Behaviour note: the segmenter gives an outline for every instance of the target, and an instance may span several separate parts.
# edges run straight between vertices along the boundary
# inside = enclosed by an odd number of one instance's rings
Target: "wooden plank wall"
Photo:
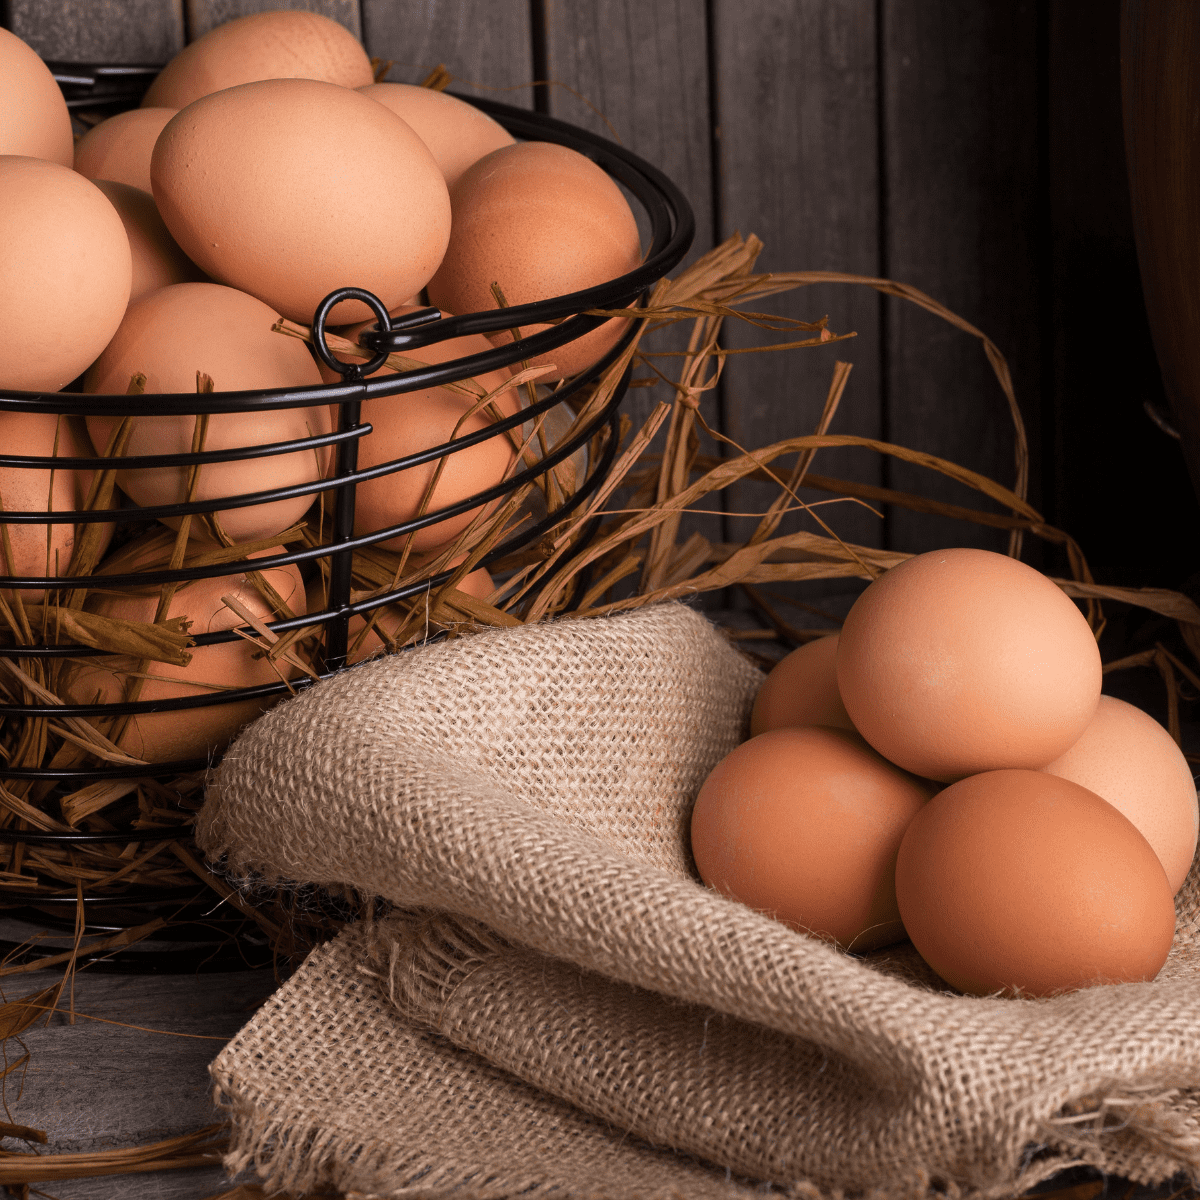
[[[763,238],[763,270],[827,269],[893,277],[923,289],[987,333],[1008,357],[1031,444],[1030,499],[1081,541],[1099,577],[1111,582],[1177,586],[1198,568],[1196,502],[1176,444],[1149,421],[1142,403],[1161,401],[1161,388],[1141,304],[1121,148],[1117,0],[977,0],[611,0],[295,0],[286,6],[325,12],[361,36],[371,54],[395,61],[389,79],[415,82],[440,61],[455,75],[454,87],[544,111],[611,135],[666,170],[688,194],[698,217],[697,254],[736,230]],[[812,429],[836,358],[853,362],[851,382],[833,431],[880,437],[947,457],[1008,484],[1013,480],[1013,441],[1003,399],[977,342],[918,309],[863,288],[823,284],[771,301],[775,311],[807,318],[828,314],[833,329],[858,333],[854,341],[812,351],[732,358],[720,392],[705,398],[704,416],[727,437],[747,447]],[[232,14],[280,6],[278,0],[6,0],[0,18],[48,59],[156,62]],[[1002,548],[1003,535],[894,508],[882,520],[858,507],[823,510],[846,538],[911,551],[964,543]],[[812,470],[959,502],[974,502],[966,490],[923,472],[857,452],[828,452]],[[733,515],[696,523],[711,538],[743,537],[748,522]],[[755,505],[754,488],[729,497],[733,513]],[[1034,547],[1028,560],[1060,570],[1063,561]],[[641,416],[651,397],[634,393],[630,413]],[[731,327],[727,344],[745,344],[745,333]]]

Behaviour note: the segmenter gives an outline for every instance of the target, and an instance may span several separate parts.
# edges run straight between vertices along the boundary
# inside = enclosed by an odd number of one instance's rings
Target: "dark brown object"
[[[1121,16],[1121,72],[1125,138],[1135,235],[1147,310],[1164,385],[1194,487],[1200,492],[1200,228],[1200,129],[1200,7],[1186,0],[1123,0]]]

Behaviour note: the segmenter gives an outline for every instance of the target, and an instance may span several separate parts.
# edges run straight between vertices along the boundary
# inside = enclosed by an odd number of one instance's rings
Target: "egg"
[[[154,145],[163,128],[178,110],[174,108],[152,107],[121,112],[95,125],[81,137],[74,150],[74,170],[92,180],[111,180],[151,193],[150,163]]]
[[[813,933],[853,950],[867,951],[905,938],[893,884],[896,856],[904,831],[931,795],[929,785],[895,768],[849,731],[814,727],[776,729],[752,738],[724,757],[702,785],[691,816],[690,839],[697,868],[706,885],[802,931]]]
[[[61,91],[52,73],[35,51],[9,30],[0,27],[0,114],[0,156],[26,156],[47,160],[68,168],[73,163],[73,136],[69,111]]]
[[[357,483],[353,532],[359,536],[393,526],[463,500],[504,480],[515,460],[515,450],[508,434],[497,434],[477,444],[445,454],[442,459]],[[374,431],[360,442],[358,469],[363,470],[425,450],[488,427],[493,421],[482,413],[466,416],[473,404],[470,398],[440,389],[363,402],[363,420],[371,422]],[[499,501],[493,501],[410,533],[377,543],[384,549],[428,551],[451,541]],[[426,502],[425,493],[432,483],[432,490]]]
[[[373,431],[359,441],[358,469],[365,469],[424,450],[486,427],[492,420],[481,413],[467,418],[455,434],[455,428],[475,403],[471,398],[446,388],[433,388],[363,401],[360,420],[373,426]],[[438,467],[431,463],[357,484],[354,531],[358,537],[416,517],[425,490]],[[447,455],[426,512],[454,503],[502,481],[514,458],[514,447],[502,433],[479,444]],[[409,535],[378,543],[382,548],[402,550],[411,537],[412,549],[424,552],[446,543],[468,526],[480,510],[474,509]],[[481,335],[465,335],[404,352],[406,356],[432,365],[492,349],[490,343]],[[504,416],[514,415],[521,405],[515,391],[509,388],[494,399],[496,409]],[[511,373],[504,369],[476,376],[476,383],[490,392],[502,386]],[[359,333],[377,324],[371,319],[342,331],[347,340],[356,341]],[[322,378],[332,383],[338,376],[323,365]],[[339,417],[336,405],[331,406],[331,419],[336,428]],[[416,310],[411,306],[401,306],[392,315]],[[389,367],[375,374],[391,373]]]
[[[509,306],[522,305],[593,287],[630,272],[639,265],[641,255],[636,220],[615,182],[602,169],[579,152],[552,143],[524,142],[492,152],[466,170],[452,188],[453,231],[443,261],[428,285],[430,304],[455,313],[489,311],[499,307],[490,285],[497,281]],[[542,378],[541,383],[583,371],[610,350],[627,326],[625,320],[613,318],[576,341],[530,361],[537,365],[555,364],[557,371]],[[510,343],[512,335],[505,330],[490,336],[496,345]],[[521,328],[525,335],[549,326],[535,323]]]
[[[373,70],[369,57],[355,36],[337,22],[313,12],[284,10],[253,13],[220,24],[185,46],[154,79],[142,102],[143,107],[162,106],[180,109],[208,94],[253,81],[281,78],[315,79],[353,89],[373,82]]]
[[[335,289],[350,286],[371,290],[390,310],[422,290],[442,259],[450,234],[450,204],[445,182],[429,150],[409,126],[386,107],[350,89],[308,79],[273,79],[232,87],[192,103],[169,122],[155,145],[151,168],[154,197],[164,221],[186,254],[213,278],[252,294],[292,320],[309,323],[320,301]],[[344,301],[328,314],[333,325],[372,317],[371,308],[358,301]]]
[[[920,554],[885,572],[859,596],[844,622],[836,655],[839,692],[853,725],[882,755],[915,774],[943,781],[1001,768],[1040,769],[1066,751],[1081,735],[1095,713],[1101,689],[1101,662],[1095,639],[1082,613],[1050,579],[1015,559],[985,550],[957,548]]]
[[[0,524],[0,574],[30,577],[63,575],[70,564],[80,529],[73,523],[37,524]],[[58,467],[53,470],[0,467],[0,504],[5,513],[79,510],[85,506],[93,472]],[[55,414],[0,410],[0,443],[5,453],[20,456],[69,458],[91,456],[91,448],[79,419]],[[0,597],[12,605],[16,593],[27,603],[38,603],[45,597],[42,589],[0,589]],[[112,537],[113,525],[105,523],[102,527],[103,545]]]
[[[132,304],[117,333],[85,378],[85,393],[124,394],[132,373],[145,373],[147,393],[195,392],[197,370],[210,375],[218,392],[320,385],[320,375],[304,343],[271,331],[279,316],[257,299],[217,283],[179,283],[152,292]],[[324,476],[329,454],[297,451],[276,456],[203,465],[193,498],[198,501],[311,482]],[[272,443],[331,432],[329,406],[322,404],[311,407],[211,414],[203,448],[213,450]],[[236,543],[274,536],[304,517],[314,497],[308,495],[251,506],[218,510],[217,516],[227,535]],[[192,415],[134,417],[126,455],[189,453],[197,419]],[[187,497],[189,467],[163,467],[119,471],[117,481],[139,506],[179,503]],[[94,446],[102,454],[122,419],[117,416],[89,414],[85,421]],[[192,521],[192,536],[201,535],[200,521]],[[166,522],[177,528],[178,517]]]
[[[37,158],[0,155],[0,325],[0,388],[38,392],[56,392],[77,377],[99,355],[119,327],[129,298],[132,281],[132,259],[128,236],[112,204],[96,186],[66,166]]]
[[[188,666],[139,661],[126,656],[81,660],[66,677],[65,692],[71,703],[116,702],[124,699],[130,671],[148,674],[136,698],[141,701],[210,694],[232,687],[253,687],[279,682],[280,675],[252,645],[240,638],[226,643],[193,647]],[[277,697],[240,700],[179,711],[142,714],[130,717],[117,743],[129,754],[152,763],[210,756],[223,750],[239,729],[271,705]],[[230,595],[253,615],[269,622],[282,617],[246,574],[228,574],[180,585],[170,603],[164,618],[186,617],[192,636],[246,626],[244,620],[223,603],[222,596]],[[159,588],[113,595],[93,593],[87,607],[100,614],[136,622],[153,622],[158,604]],[[294,614],[303,610],[304,594],[300,574],[294,564],[262,572],[262,577]],[[134,557],[130,570],[163,569],[169,555]],[[288,678],[297,673],[288,663],[279,662],[280,671]],[[258,558],[285,552],[280,546],[250,556]]]
[[[356,89],[386,106],[407,122],[428,147],[442,172],[448,187],[454,184],[468,167],[492,151],[515,143],[515,139],[497,122],[472,104],[436,89],[412,85],[383,82]]]
[[[152,196],[147,192],[127,184],[105,179],[94,179],[94,183],[113,205],[120,217],[130,244],[132,264],[131,302],[157,289],[177,283],[204,281],[204,274],[183,252],[171,236],[159,215]]]
[[[1095,984],[1152,980],[1164,964],[1174,936],[1175,914],[1171,888],[1157,855],[1132,822],[1096,794],[1075,783],[1041,771],[1005,770],[975,774],[944,789],[915,816],[902,840],[896,864],[896,893],[903,922],[918,952],[943,979],[963,991],[981,995],[996,992],[1042,996]]]
[[[1065,753],[1044,768],[1047,773],[1075,782],[1102,797],[1126,816],[1150,843],[1163,865],[1173,893],[1178,892],[1192,864],[1197,844],[1198,820],[1197,792],[1190,765],[1168,732],[1148,713],[1115,697],[1101,695],[1096,713],[1080,738]]]
[[[752,736],[774,729],[792,726],[819,725],[854,730],[837,687],[836,660],[839,634],[832,634],[808,642],[787,654],[770,671],[756,697],[752,711],[750,728]]]

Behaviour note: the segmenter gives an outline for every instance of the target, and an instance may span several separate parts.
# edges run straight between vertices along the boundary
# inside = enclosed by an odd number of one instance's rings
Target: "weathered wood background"
[[[762,270],[826,269],[899,279],[930,294],[989,335],[1008,358],[1031,442],[1031,501],[1079,540],[1101,582],[1181,587],[1198,568],[1197,505],[1176,443],[1149,418],[1144,406],[1162,406],[1161,385],[1142,305],[1122,143],[1117,0],[442,0],[0,0],[0,21],[50,60],[157,64],[222,20],[262,8],[308,8],[336,18],[361,37],[371,54],[394,62],[389,79],[416,83],[440,62],[455,76],[451,89],[534,108],[616,137],[670,174],[690,198],[698,221],[697,254],[737,230],[763,239]],[[777,299],[775,311],[806,318],[828,314],[832,329],[857,332],[857,340],[818,350],[732,359],[719,392],[705,398],[706,420],[745,447],[812,429],[837,357],[855,365],[834,431],[879,437],[946,457],[1011,484],[1014,446],[1002,396],[977,342],[919,310],[860,287],[824,285]],[[831,520],[846,538],[911,551],[965,543],[1001,548],[996,534],[894,508],[883,519],[843,506]],[[829,452],[813,470],[956,501],[972,499],[945,482],[862,454]],[[197,1180],[53,1184],[57,1196],[204,1195]],[[254,987],[206,988],[207,1001],[228,1014],[194,1026],[210,1037],[237,1028]],[[164,1027],[172,1002],[161,986],[156,1012],[123,1009],[97,981],[94,1002],[117,1019]],[[78,1027],[56,1042],[41,1038],[48,1072],[60,1057],[62,1073],[90,1052]],[[156,1103],[194,1116],[194,1100],[171,1099],[169,1083],[146,1078]],[[731,541],[745,528],[730,514],[707,519],[708,536]],[[70,1139],[81,1118],[59,1122],[56,1150],[84,1149],[92,1134]],[[199,1050],[177,1085],[189,1098],[203,1083]],[[135,1130],[127,1123],[101,1136],[136,1142]],[[50,1103],[47,1076],[29,1093],[36,1103]],[[755,502],[748,494],[730,498],[730,513]],[[1032,548],[1031,562],[1061,569]],[[38,1123],[27,1104],[14,1119]]]

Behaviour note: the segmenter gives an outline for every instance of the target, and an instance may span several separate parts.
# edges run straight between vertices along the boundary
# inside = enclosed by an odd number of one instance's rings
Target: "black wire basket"
[[[592,451],[581,485],[560,506],[528,517],[476,564],[490,567],[540,539],[600,487],[617,451],[620,406],[630,370],[591,419],[503,483],[395,526],[353,534],[357,483],[434,461],[517,428],[562,404],[578,405],[629,345],[638,324],[632,320],[615,346],[595,365],[509,417],[430,449],[365,470],[357,469],[358,443],[372,428],[361,419],[363,402],[457,382],[547,353],[595,329],[606,319],[586,311],[637,306],[648,288],[680,262],[691,244],[695,222],[685,197],[664,174],[621,146],[556,119],[492,102],[462,96],[497,120],[516,138],[560,143],[593,159],[641,205],[650,228],[649,247],[639,268],[600,286],[533,304],[447,317],[429,308],[392,320],[380,299],[358,288],[343,288],[326,297],[313,316],[313,349],[341,382],[297,389],[127,396],[0,391],[0,412],[106,416],[214,414],[337,405],[341,416],[334,433],[242,448],[181,454],[45,458],[0,452],[0,468],[108,470],[201,465],[330,448],[332,472],[316,482],[198,501],[139,508],[0,513],[1,525],[153,522],[323,493],[330,514],[315,545],[213,565],[71,577],[72,589],[145,587],[292,565],[310,571],[327,562],[327,604],[322,610],[268,623],[274,635],[319,626],[324,644],[316,676],[327,676],[345,667],[351,621],[448,581],[449,569],[356,602],[350,594],[354,553],[499,500],[584,450]],[[156,827],[140,819],[104,829],[38,830],[9,807],[0,833],[9,881],[0,880],[0,910],[57,935],[57,944],[33,949],[0,939],[0,949],[29,956],[53,953],[83,934],[117,934],[161,917],[166,948],[133,950],[110,946],[90,956],[98,968],[167,971],[221,970],[269,962],[274,952],[269,935],[205,883],[163,888],[128,881],[101,891],[11,883],[30,846],[67,855],[88,847],[135,847],[134,856],[157,843],[186,843],[191,815],[181,806],[179,822]],[[0,718],[5,723],[124,716],[275,699],[306,683],[301,679],[202,695],[94,704],[60,703],[25,692],[26,703],[0,696]],[[143,768],[103,765],[65,769],[0,762],[0,785],[39,797],[43,805],[90,783],[195,778],[215,764],[210,757],[152,763]],[[51,63],[72,108],[129,108],[158,68],[110,68]],[[451,338],[550,323],[550,327],[492,350],[421,369],[372,376],[389,357]],[[337,301],[362,299],[380,322],[359,340],[375,357],[352,365],[335,358],[327,343],[326,317]],[[106,650],[39,639],[19,645],[10,637],[0,650],[5,661],[104,658]],[[0,575],[0,590],[62,590],[64,578]],[[335,899],[292,894],[292,902],[333,920],[348,915]],[[232,630],[195,636],[196,647],[234,641],[239,635]]]

